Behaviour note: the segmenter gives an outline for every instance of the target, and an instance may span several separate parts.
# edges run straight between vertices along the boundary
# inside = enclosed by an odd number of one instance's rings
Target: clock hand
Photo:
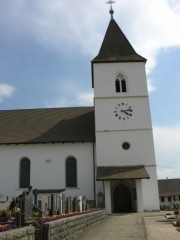
[[[121,108],[121,112],[122,112],[129,116],[132,116],[132,114],[128,113],[127,110],[122,110]]]
[[[123,111],[129,112],[133,112],[133,110],[129,108],[129,109]]]

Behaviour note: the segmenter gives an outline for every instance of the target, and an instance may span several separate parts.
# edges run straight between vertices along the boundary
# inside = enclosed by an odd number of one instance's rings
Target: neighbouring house
[[[31,186],[37,189],[65,189],[66,196],[85,196],[95,206],[105,206],[107,213],[136,212],[159,210],[159,198],[151,119],[145,67],[146,59],[138,54],[136,52],[116,22],[113,17],[113,9],[110,10],[111,18],[102,45],[98,54],[92,61],[92,86],[94,90],[94,107],[77,107],[46,109],[0,110],[0,192],[5,198],[6,194],[10,196],[15,192],[19,194]]]
[[[159,193],[160,203],[161,209],[167,209],[171,208],[172,210],[176,205],[180,206],[180,178],[178,179],[164,179],[158,180]]]

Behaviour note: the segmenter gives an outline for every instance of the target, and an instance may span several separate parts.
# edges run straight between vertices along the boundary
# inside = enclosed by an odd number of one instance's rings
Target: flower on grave
[[[0,232],[11,230],[17,227],[17,225],[15,224],[1,224],[0,227]]]
[[[38,222],[40,225],[40,223],[44,223],[52,221],[57,220],[64,218],[75,216],[76,216],[89,213],[99,210],[100,209],[96,209],[92,210],[88,210],[81,212],[75,212],[67,213],[60,215],[51,216],[47,217],[43,218],[45,217],[38,218],[34,221]]]

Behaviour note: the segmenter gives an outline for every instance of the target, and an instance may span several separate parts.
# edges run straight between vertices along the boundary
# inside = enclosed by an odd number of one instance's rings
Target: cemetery
[[[27,192],[24,191],[21,195],[12,197],[12,201],[7,200],[0,202],[0,240],[21,239],[34,240],[67,239],[74,239],[85,229],[89,226],[103,219],[106,215],[105,210],[97,209],[90,209],[86,198],[82,196],[69,197],[65,197],[64,189],[41,190],[29,188]]]

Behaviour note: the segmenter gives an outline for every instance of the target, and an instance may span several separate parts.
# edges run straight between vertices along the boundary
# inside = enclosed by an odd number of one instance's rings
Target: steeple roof
[[[121,30],[118,25],[114,19],[111,19],[108,27],[102,44],[100,50],[98,54],[92,61],[93,62],[144,62],[147,60],[146,59],[136,53],[132,46],[124,34]]]

